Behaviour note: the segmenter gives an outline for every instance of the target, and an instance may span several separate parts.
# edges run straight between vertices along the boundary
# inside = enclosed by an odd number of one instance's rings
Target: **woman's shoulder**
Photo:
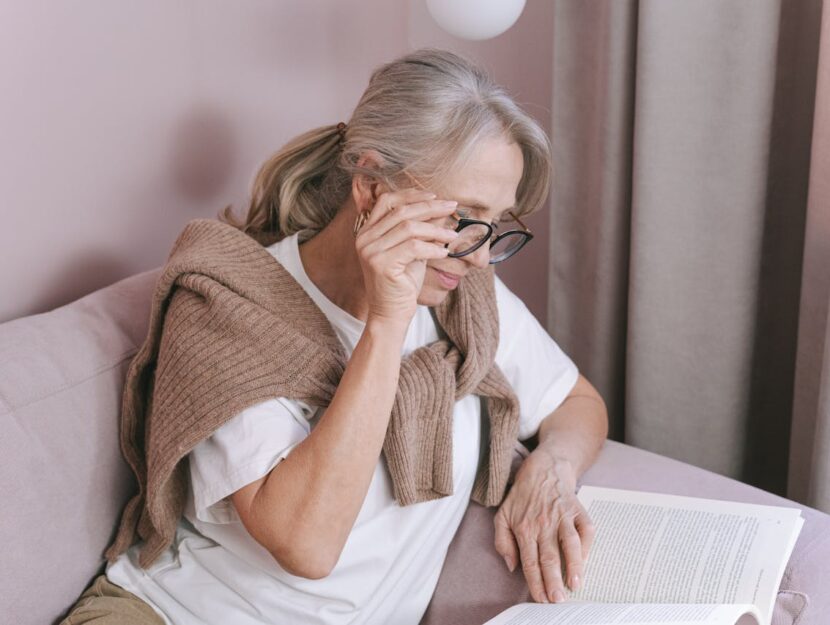
[[[528,316],[534,317],[526,305],[506,284],[498,275],[494,275],[494,287],[500,323],[504,321],[508,321],[514,323],[526,320]]]
[[[530,357],[530,353],[540,350],[559,351],[549,333],[531,311],[521,298],[516,295],[497,275],[495,281],[495,290],[499,320],[499,342],[496,355],[496,360],[500,365],[512,360],[527,361]]]

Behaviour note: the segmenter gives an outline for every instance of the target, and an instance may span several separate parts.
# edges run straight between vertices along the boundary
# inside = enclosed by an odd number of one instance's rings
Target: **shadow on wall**
[[[217,202],[219,195],[228,183],[233,171],[235,144],[231,126],[226,115],[214,108],[203,107],[193,109],[181,119],[174,132],[171,146],[170,167],[173,185],[177,192],[189,200],[204,203]]]
[[[159,150],[160,155],[168,154],[162,178],[137,181],[138,190],[125,197],[130,223],[125,224],[128,250],[109,247],[79,252],[62,262],[59,271],[53,274],[39,289],[39,293],[27,308],[33,313],[51,310],[140,271],[150,268],[136,257],[157,258],[159,264],[164,262],[173,243],[186,222],[196,217],[215,217],[224,204],[235,161],[235,142],[232,126],[227,115],[215,108],[203,106],[189,111],[173,127],[168,145]]]

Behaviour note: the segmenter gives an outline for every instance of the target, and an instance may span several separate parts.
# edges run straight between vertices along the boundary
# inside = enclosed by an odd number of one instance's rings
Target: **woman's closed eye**
[[[491,221],[485,218],[482,211],[465,207],[460,207],[456,209],[456,214],[460,217],[466,219],[473,219],[491,224],[494,228],[498,228],[500,223],[500,219],[496,218]]]

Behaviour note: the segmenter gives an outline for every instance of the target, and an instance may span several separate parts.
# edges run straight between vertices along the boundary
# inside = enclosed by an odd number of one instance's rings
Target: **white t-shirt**
[[[453,413],[453,495],[403,508],[396,503],[386,462],[380,457],[367,494],[335,569],[324,579],[310,580],[289,574],[247,533],[228,497],[241,487],[264,476],[310,433],[324,412],[287,398],[274,398],[244,410],[193,449],[189,456],[191,486],[183,519],[179,523],[173,543],[146,571],[139,567],[135,545],[107,568],[107,578],[151,604],[170,625],[350,624],[387,623],[417,625],[433,594],[448,548],[467,507],[479,461],[481,428],[481,400],[470,394],[456,403]],[[495,359],[520,399],[520,440],[535,435],[541,421],[563,401],[577,381],[577,369],[517,297],[497,277],[496,294],[500,325],[500,340]],[[365,324],[332,303],[308,278],[300,260],[297,234],[267,248],[321,308],[350,356],[361,335]],[[419,306],[407,333],[401,356],[438,339],[437,329],[427,306]]]

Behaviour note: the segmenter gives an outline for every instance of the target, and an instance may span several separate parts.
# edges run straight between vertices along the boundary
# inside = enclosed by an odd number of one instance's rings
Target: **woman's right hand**
[[[380,193],[366,222],[357,234],[356,247],[362,270],[369,308],[369,317],[405,324],[410,322],[417,308],[417,299],[423,284],[427,260],[444,258],[448,255],[445,245],[459,236],[454,230],[440,226],[456,209],[457,202],[436,199],[435,194],[418,189]]]

